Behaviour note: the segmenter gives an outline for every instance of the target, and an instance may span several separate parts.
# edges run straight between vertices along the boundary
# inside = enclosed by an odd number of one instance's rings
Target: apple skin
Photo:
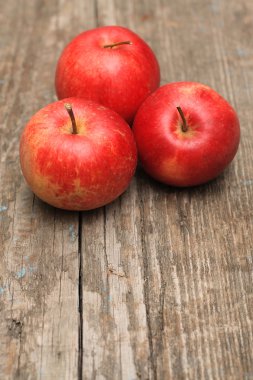
[[[20,160],[23,174],[32,191],[41,199],[51,205],[60,208],[70,210],[90,210],[104,205],[111,202],[124,192],[128,186],[135,171],[137,162],[137,151],[132,132],[128,125],[119,115],[99,104],[82,99],[71,98],[49,104],[34,115],[25,127],[20,140]],[[63,103],[71,103],[79,134],[72,134],[72,125],[71,120],[65,108]]]
[[[105,26],[83,32],[72,40],[64,49],[59,59],[56,70],[55,85],[58,98],[61,99],[74,96],[84,98],[98,102],[120,114],[128,123],[132,123],[135,114],[141,104],[148,95],[158,88],[160,81],[160,71],[158,62],[152,50],[138,35],[126,28],[118,26]],[[125,44],[111,48],[104,48],[105,45],[121,42],[130,40],[132,44]]]
[[[238,148],[240,137],[240,129],[238,117],[231,105],[215,91],[209,87],[200,83],[192,82],[176,82],[162,86],[145,100],[138,112],[134,121],[133,130],[140,159],[144,169],[150,176],[163,183],[181,187],[199,185],[211,180],[218,176],[234,158]],[[188,127],[187,132],[182,131],[182,119],[176,107],[180,106],[185,116]]]

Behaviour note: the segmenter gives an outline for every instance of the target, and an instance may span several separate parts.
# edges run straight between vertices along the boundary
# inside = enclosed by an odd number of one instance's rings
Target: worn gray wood
[[[134,2],[108,1],[98,0],[98,25],[117,24],[128,26],[144,37],[151,45],[157,54],[162,67],[162,84],[169,81],[192,80],[207,83],[221,93],[237,108],[242,126],[242,142],[237,158],[230,168],[217,180],[207,185],[193,189],[180,190],[158,185],[139,170],[128,192],[112,205],[84,217],[83,233],[84,339],[90,343],[84,349],[84,368],[89,368],[84,378],[161,379],[225,379],[253,378],[252,351],[252,218],[252,164],[249,158],[252,151],[252,135],[250,114],[252,99],[252,71],[252,43],[250,35],[253,13],[252,4],[247,0],[239,4],[235,1],[206,2],[194,1],[185,2],[149,1]],[[138,321],[144,311],[146,317]],[[146,344],[142,346],[143,336]]]
[[[94,10],[79,1],[69,2],[16,1],[5,2],[1,1],[1,58],[0,62],[1,118],[0,149],[1,154],[0,175],[1,180],[0,207],[1,238],[0,257],[0,332],[1,336],[0,353],[0,379],[77,379],[79,370],[80,358],[79,337],[80,339],[79,286],[78,214],[54,209],[40,202],[27,188],[21,176],[18,157],[18,142],[21,130],[34,112],[46,104],[56,99],[54,93],[54,73],[56,62],[61,50],[68,40],[85,27],[89,28],[93,26],[90,20],[94,20]]]
[[[253,4],[251,0],[236,1],[196,0],[169,2],[165,0],[124,1],[119,0],[75,1],[1,1],[0,83],[0,245],[0,378],[9,379],[207,379],[253,379],[252,327],[253,267],[253,234],[252,217],[253,167],[252,163],[253,141],[252,123],[253,81]],[[174,189],[158,184],[139,169],[126,193],[112,204],[98,210],[78,214],[56,210],[34,198],[21,177],[18,161],[18,140],[24,124],[36,110],[55,99],[53,79],[56,61],[63,46],[75,35],[85,29],[116,23],[129,27],[142,36],[154,49],[161,65],[162,81],[195,80],[211,85],[231,102],[238,112],[242,129],[242,139],[237,158],[221,177],[207,185],[191,189]]]

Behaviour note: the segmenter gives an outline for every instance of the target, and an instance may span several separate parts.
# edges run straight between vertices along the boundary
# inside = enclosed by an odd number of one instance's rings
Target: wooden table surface
[[[0,149],[0,245],[0,379],[64,380],[81,379],[166,380],[173,379],[253,379],[253,227],[252,223],[253,165],[253,0],[127,0],[33,0],[0,0],[0,116],[1,120]],[[161,185],[151,179],[139,169],[126,193],[113,203],[95,211],[79,213],[61,211],[45,204],[35,197],[27,187],[20,173],[18,150],[20,133],[33,113],[55,99],[54,84],[55,65],[62,49],[69,40],[83,30],[109,24],[119,24],[131,28],[145,39],[155,51],[161,66],[162,83],[186,80],[206,83],[222,94],[238,111],[242,132],[240,148],[232,165],[216,180],[204,186],[180,190]]]

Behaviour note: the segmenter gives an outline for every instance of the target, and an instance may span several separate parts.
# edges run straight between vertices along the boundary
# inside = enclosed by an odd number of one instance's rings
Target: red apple
[[[140,108],[135,119],[133,129],[141,162],[146,172],[156,179],[166,184],[178,186],[191,186],[204,183],[218,176],[234,158],[238,148],[240,136],[239,122],[236,113],[230,104],[216,92],[208,86],[199,83],[189,82],[179,82],[165,85],[149,96]]]
[[[93,209],[104,205],[112,201],[125,191],[135,171],[137,159],[136,145],[131,130],[125,121],[116,113],[96,103],[82,99],[74,98],[69,98],[49,104],[34,115],[25,128],[20,140],[20,158],[22,171],[29,186],[37,196],[49,204],[59,208],[73,210],[84,210]]]
[[[75,96],[95,101],[104,105],[120,114],[124,119],[131,123],[139,107],[146,97],[159,86],[160,78],[160,72],[158,63],[154,54],[148,45],[138,36],[133,32],[128,29],[117,26],[106,26],[83,32],[71,41],[65,48],[60,57],[57,65],[55,82],[57,95],[59,99]]]

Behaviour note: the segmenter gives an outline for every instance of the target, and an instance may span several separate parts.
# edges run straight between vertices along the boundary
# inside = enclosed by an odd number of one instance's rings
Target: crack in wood
[[[41,380],[42,375],[42,371],[43,355],[43,339],[44,335],[45,317],[45,293],[43,296],[42,313],[42,324],[41,339],[42,343],[40,349],[40,362],[39,375],[39,379]]]
[[[167,283],[163,280],[162,273],[161,275],[161,285],[159,297],[159,319],[160,335],[159,344],[162,344],[162,336],[164,329],[164,306],[166,287]]]
[[[79,313],[79,330],[78,334],[79,338],[78,353],[78,380],[82,380],[83,376],[83,269],[82,248],[82,212],[79,212],[78,227],[78,245],[79,267],[79,273],[78,294],[78,299],[79,305],[78,309]]]
[[[164,307],[165,297],[167,282],[165,281],[164,266],[163,259],[161,255],[161,253],[159,253],[157,259],[159,263],[159,267],[161,283],[160,287],[159,298],[158,322],[157,329],[157,334],[158,340],[157,338],[156,357],[156,361],[157,359],[158,354],[162,353],[164,349],[164,342],[163,338],[165,322],[164,317]]]
[[[106,268],[109,268],[110,265],[108,259],[106,245],[106,211],[106,207],[103,207],[103,219],[104,217],[103,230],[104,246],[105,262]],[[110,296],[110,292],[109,275],[109,270],[107,271],[106,282],[106,289],[108,296],[106,299],[106,306],[109,313],[110,307],[110,301],[109,303]]]
[[[143,264],[144,286],[143,284],[144,295],[144,299],[146,311],[146,315],[148,338],[150,353],[150,359],[151,367],[153,378],[153,380],[157,380],[157,367],[155,359],[155,355],[153,341],[153,335],[152,331],[150,311],[149,298],[149,284],[148,261],[146,245],[145,240],[144,214],[144,203],[141,188],[139,192],[140,202],[140,215],[141,237],[141,244]]]
[[[97,28],[99,25],[99,14],[98,5],[98,1],[96,0],[94,0],[94,12],[96,23]]]

